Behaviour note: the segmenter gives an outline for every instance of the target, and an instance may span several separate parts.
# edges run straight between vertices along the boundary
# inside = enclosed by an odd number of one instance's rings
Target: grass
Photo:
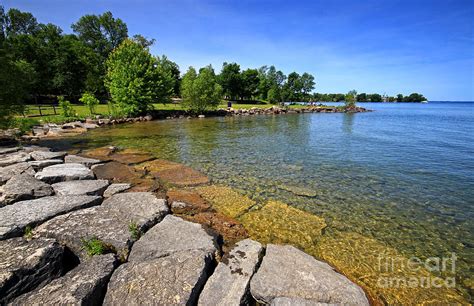
[[[139,228],[139,226],[136,222],[132,221],[130,221],[129,226],[129,231],[133,240],[138,240],[141,236],[141,232]]]
[[[33,236],[33,230],[31,226],[26,226],[26,228],[25,228],[23,237],[28,240],[32,238]]]
[[[95,237],[93,237],[89,239],[82,239],[83,248],[89,256],[100,255],[111,252],[113,251],[113,247],[112,247],[106,243],[99,239]]]

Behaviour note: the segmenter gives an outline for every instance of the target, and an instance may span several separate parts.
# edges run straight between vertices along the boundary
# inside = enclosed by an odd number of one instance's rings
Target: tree
[[[259,85],[259,75],[258,70],[254,69],[248,69],[244,71],[243,71],[241,75],[241,79],[242,81],[240,93],[241,100],[247,99],[251,99],[257,94],[257,90]]]
[[[351,108],[355,107],[355,103],[357,94],[357,91],[355,90],[351,90],[346,94],[345,99],[344,98],[346,108]]]
[[[310,98],[310,92],[313,90],[315,85],[314,78],[311,74],[304,72],[300,79],[302,90],[303,99],[305,100],[309,100]]]
[[[95,113],[95,107],[99,104],[99,100],[91,93],[87,92],[85,92],[79,100],[81,102],[89,108],[91,115]]]
[[[160,62],[164,69],[171,75],[172,81],[173,92],[171,93],[175,96],[180,96],[180,85],[181,79],[179,67],[176,63],[170,60],[164,55],[161,58],[157,57],[158,62]]]
[[[132,40],[138,43],[144,47],[144,48],[148,48],[154,44],[156,40],[152,38],[153,39],[148,39],[140,34],[135,34],[132,38]]]
[[[371,102],[382,102],[383,100],[382,96],[380,94],[376,94],[377,93],[373,94],[369,94],[368,96],[368,100]]]
[[[303,87],[303,85],[301,81],[300,76],[297,72],[293,72],[288,75],[287,81],[283,87],[283,98],[289,101],[297,101],[301,100],[301,95]]]
[[[109,91],[113,101],[125,114],[134,115],[146,112],[153,108],[152,102],[163,102],[170,97],[172,90],[172,85],[171,75],[168,74],[161,63],[151,56],[148,49],[133,41],[127,39],[117,48],[111,53],[107,61],[106,87]]]
[[[359,102],[363,102],[367,101],[367,94],[365,93],[361,93],[357,95],[357,99],[355,99]]]
[[[397,97],[396,101],[399,102],[403,102],[403,97],[404,99],[403,94],[398,94]]]
[[[185,108],[197,114],[200,114],[208,109],[217,107],[218,106],[222,96],[222,88],[218,82],[212,66],[206,66],[208,67],[201,68],[198,75],[192,66],[191,66],[183,77],[181,85],[181,92],[183,100],[183,104]]]
[[[239,95],[241,91],[242,85],[242,78],[240,72],[240,66],[236,63],[230,63],[224,62],[221,72],[218,79],[221,86],[223,90],[224,94],[227,98],[232,100],[236,100]]]
[[[420,102],[428,100],[422,95],[417,93],[413,93],[408,96],[404,97],[403,101],[406,102]]]

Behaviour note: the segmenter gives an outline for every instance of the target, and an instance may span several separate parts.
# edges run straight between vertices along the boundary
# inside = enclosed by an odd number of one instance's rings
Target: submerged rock
[[[246,239],[237,243],[233,249],[226,255],[218,265],[212,275],[206,283],[199,299],[199,305],[249,305],[251,300],[249,287],[251,278],[256,270],[263,248],[261,244],[250,239]]]
[[[151,154],[139,151],[128,149],[122,151],[111,154],[110,157],[111,159],[119,162],[125,164],[135,164],[142,163],[148,161],[155,159],[154,158]]]
[[[103,195],[103,196],[107,198],[110,197],[115,194],[122,192],[131,188],[131,184],[127,183],[114,183],[116,184],[111,184],[105,191]]]
[[[53,194],[53,190],[50,185],[38,180],[32,176],[28,174],[20,174],[14,176],[4,185],[0,189],[0,207],[22,200],[26,200],[48,196]]]
[[[31,165],[27,162],[21,162],[23,163],[19,163],[12,165],[0,168],[0,185],[2,185],[5,183],[15,175],[17,175],[25,173],[31,175],[35,175],[35,172]]]
[[[207,254],[212,255],[217,252],[217,246],[214,238],[205,231],[200,224],[189,222],[175,216],[168,215],[159,223],[152,228],[135,243],[129,257],[129,262],[138,262],[167,256],[173,253],[192,250],[199,250]]]
[[[251,292],[254,298],[259,302],[269,304],[276,298],[303,299],[308,300],[314,303],[369,305],[368,300],[363,290],[344,276],[338,273],[326,263],[317,260],[313,257],[291,246],[281,246],[269,244],[261,265],[257,272],[253,277],[250,284]]]
[[[101,163],[101,160],[97,159],[83,157],[75,155],[67,155],[65,158],[65,163],[75,163],[82,164],[89,168],[93,165],[100,163]]]
[[[106,287],[109,280],[115,267],[116,260],[114,254],[105,254],[107,255],[94,256],[89,260],[85,261],[64,276],[54,280],[45,286],[41,288],[25,294],[16,299],[13,303],[15,305],[61,305],[65,304],[70,305],[100,305],[105,294]]]
[[[17,152],[8,154],[4,154],[0,155],[0,167],[4,167],[18,163],[25,162],[26,162],[32,159],[31,158],[30,154],[22,151]]]
[[[200,172],[182,164],[177,163],[159,159],[148,162],[142,164],[136,167],[137,169],[144,170],[151,173],[154,176],[168,183],[178,186],[193,186],[205,184],[209,183],[209,178],[205,175]]]
[[[105,200],[102,205],[69,213],[64,215],[59,216],[39,226],[35,231],[35,236],[54,238],[69,248],[78,256],[82,258],[86,258],[86,253],[84,249],[84,241],[93,238],[98,239],[110,247],[112,251],[116,252],[123,261],[128,257],[129,250],[134,241],[138,237],[133,237],[135,233],[144,232],[153,225],[162,220],[164,216],[168,213],[168,208],[165,200],[156,198],[152,193],[140,193],[125,193],[117,194]]]
[[[17,236],[22,236],[26,227],[29,226],[34,226],[52,218],[60,214],[63,214],[75,210],[100,204],[101,200],[101,197],[89,196],[50,196],[32,200],[22,201],[0,208],[0,239],[4,239]]]
[[[85,151],[80,155],[83,155],[90,158],[97,159],[104,161],[108,161],[111,160],[110,155],[118,150],[118,148],[113,146],[105,146],[107,147],[102,147]]]
[[[243,195],[228,187],[211,185],[212,186],[206,186],[200,187],[196,189],[199,194],[205,199],[211,203],[213,208],[222,213],[230,217],[235,218],[241,215],[247,211],[251,207],[256,203],[249,198]]]
[[[66,164],[60,164],[46,167],[35,175],[35,177],[45,182],[49,183],[53,183],[65,181],[80,180],[94,179],[94,173],[89,169],[82,164],[72,163]]]
[[[171,203],[171,208],[173,213],[180,214],[191,214],[191,215],[209,210],[211,206],[195,191],[191,190],[181,189],[173,189],[167,191],[167,195],[169,203]],[[176,203],[182,203],[180,204],[174,204]]]
[[[312,198],[317,196],[318,193],[312,189],[289,185],[281,184],[277,186],[278,188],[292,193],[296,195],[301,196]]]
[[[0,241],[0,304],[4,305],[19,295],[44,284],[61,275],[62,271],[63,255],[63,249],[56,241],[49,239],[37,239],[29,241],[22,238],[7,239],[9,240]]]
[[[109,186],[109,182],[106,180],[79,180],[77,181],[71,181],[56,183],[52,185],[52,187],[57,195],[91,195],[102,196],[104,192],[107,188]]]
[[[40,151],[34,151],[30,153],[30,154],[33,159],[37,161],[41,160],[60,159],[64,159],[67,153],[65,152],[60,152]]]

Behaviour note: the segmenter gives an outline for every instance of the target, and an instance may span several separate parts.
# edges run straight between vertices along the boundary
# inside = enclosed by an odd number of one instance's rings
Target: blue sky
[[[237,1],[143,0],[102,0],[98,1],[80,0],[3,0],[6,9],[13,7],[32,12],[40,22],[57,24],[66,32],[71,32],[70,25],[84,14],[97,14],[109,10],[127,23],[131,35],[138,33],[158,41],[151,51],[155,54],[164,54],[178,63],[182,71],[191,65],[197,67],[211,64],[219,71],[223,61],[240,63],[242,68],[253,68],[272,64],[287,74],[292,71],[312,73],[316,79],[316,92],[346,92],[353,89],[363,92],[374,92],[390,94],[420,92],[432,100],[474,100],[474,0],[436,0],[420,1],[362,0],[289,1],[241,0]]]

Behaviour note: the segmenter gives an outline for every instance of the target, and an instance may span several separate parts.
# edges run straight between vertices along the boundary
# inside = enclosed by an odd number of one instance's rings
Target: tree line
[[[332,102],[344,102],[347,98],[352,99],[357,102],[420,102],[428,100],[424,96],[418,93],[413,93],[407,96],[402,95],[404,94],[399,94],[396,96],[388,96],[375,93],[371,94],[363,93],[358,93],[354,90],[353,90],[346,94],[338,93],[322,94],[324,93],[313,93],[311,97],[311,101]]]
[[[117,114],[134,115],[147,112],[152,109],[154,103],[169,103],[172,97],[181,97],[186,108],[195,112],[202,112],[219,104],[222,99],[244,101],[265,101],[273,103],[288,101],[343,101],[347,95],[312,93],[315,86],[315,77],[308,73],[291,72],[288,76],[273,66],[263,66],[257,69],[241,69],[240,64],[224,62],[218,74],[210,65],[197,70],[191,66],[182,76],[178,65],[165,56],[153,56],[148,49],[156,42],[139,34],[130,35],[126,23],[108,12],[98,15],[85,15],[71,25],[72,34],[65,34],[61,28],[51,23],[45,24],[39,23],[31,13],[12,8],[6,12],[0,5],[0,117],[5,118],[22,112],[25,103],[60,102],[64,114],[72,114],[69,100],[83,103],[89,107],[92,113],[99,102],[108,102],[110,106]],[[360,94],[354,96],[356,101],[380,101],[382,96],[375,94],[370,95]],[[406,101],[424,100],[424,96],[413,94],[407,97],[399,95],[394,99]]]

